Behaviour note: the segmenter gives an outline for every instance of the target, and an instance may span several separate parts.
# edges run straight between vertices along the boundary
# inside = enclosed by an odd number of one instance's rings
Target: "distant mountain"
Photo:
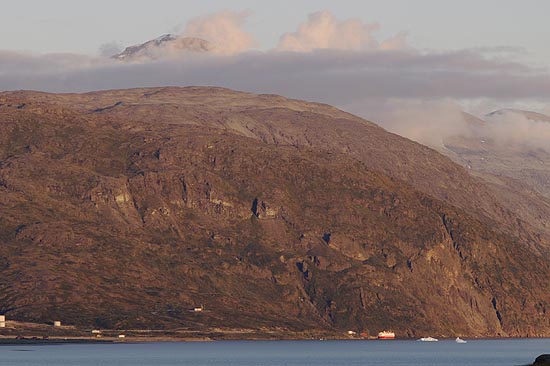
[[[466,136],[454,136],[446,138],[444,144],[445,149],[440,151],[455,161],[475,171],[492,175],[489,179],[494,182],[497,177],[511,178],[521,182],[550,200],[550,147],[545,149],[525,143],[521,144],[505,143],[494,140],[490,133],[491,125],[484,121],[468,114],[468,121],[477,120],[476,124],[472,126],[472,133]],[[490,123],[494,125],[499,123],[499,118],[511,118],[519,116],[532,121],[550,123],[550,116],[539,113],[514,109],[502,109],[490,113],[486,116],[492,119]],[[508,180],[506,184],[518,185]],[[521,130],[516,133],[522,134]]]
[[[160,37],[138,45],[130,46],[120,53],[112,56],[113,59],[124,61],[145,61],[179,55],[186,52],[207,52],[212,50],[213,48],[212,44],[203,39],[194,37],[183,37],[170,34],[167,34]]]
[[[550,336],[550,270],[544,231],[503,197],[518,197],[517,189],[495,187],[433,150],[386,131],[375,124],[329,106],[270,95],[258,95],[217,88],[192,87],[115,90],[82,94],[52,94],[32,92],[0,92],[0,312],[11,318],[44,322],[56,319],[68,324],[107,328],[181,328],[200,331],[204,328],[318,330],[343,333],[350,329],[375,335],[382,329],[393,329],[398,336],[415,337],[426,334],[441,336]],[[202,304],[205,310],[197,313],[190,310]],[[525,202],[533,207],[534,196]]]
[[[535,112],[516,109],[502,109],[486,114],[490,117],[497,116],[505,116],[511,114],[519,115],[524,117],[530,120],[535,121],[550,122],[550,116],[540,113]]]

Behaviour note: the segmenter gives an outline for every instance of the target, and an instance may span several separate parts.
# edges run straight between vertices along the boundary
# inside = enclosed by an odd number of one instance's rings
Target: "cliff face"
[[[28,92],[0,93],[0,312],[21,320],[47,321],[56,318],[68,323],[109,327],[280,327],[288,329],[356,329],[374,333],[390,327],[400,335],[550,335],[550,292],[548,258],[531,248],[544,248],[543,233],[520,228],[529,224],[503,226],[507,222],[522,223],[486,187],[440,154],[387,132],[373,124],[324,105],[289,100],[275,96],[260,96],[213,88],[167,88],[101,92],[76,95],[56,95]],[[189,311],[204,304],[203,313]]]

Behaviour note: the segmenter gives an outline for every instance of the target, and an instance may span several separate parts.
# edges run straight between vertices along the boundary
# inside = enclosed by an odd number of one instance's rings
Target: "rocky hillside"
[[[374,334],[389,327],[401,336],[425,335],[550,335],[550,287],[545,232],[512,210],[501,194],[437,152],[390,133],[368,122],[325,105],[290,100],[276,96],[241,93],[219,88],[155,88],[58,95],[30,92],[0,93],[0,312],[18,320],[45,321],[60,319],[65,323],[105,327],[174,328],[228,327],[344,330],[353,329]],[[203,304],[203,312],[190,311]]]

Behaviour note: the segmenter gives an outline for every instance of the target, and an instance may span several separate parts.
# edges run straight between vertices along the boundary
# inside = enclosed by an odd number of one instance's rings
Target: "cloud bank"
[[[440,146],[445,137],[459,133],[470,133],[462,117],[460,102],[465,101],[490,101],[491,105],[504,105],[517,102],[546,104],[550,96],[550,76],[549,71],[506,60],[522,50],[507,48],[476,49],[441,52],[416,50],[408,45],[405,32],[400,32],[393,39],[377,40],[378,23],[364,23],[358,19],[338,20],[328,12],[314,13],[295,30],[282,35],[276,48],[263,52],[252,49],[256,44],[253,37],[244,30],[247,13],[223,12],[196,18],[188,23],[181,35],[202,38],[215,45],[216,52],[193,53],[159,49],[156,59],[133,63],[123,63],[109,58],[67,54],[37,55],[0,51],[0,90],[30,89],[57,92],[77,92],[106,89],[169,85],[212,85],[260,93],[273,93],[295,98],[328,103],[379,123],[390,130],[430,146]],[[504,121],[505,128],[497,140],[505,141],[505,135],[519,129],[524,139],[550,142],[550,134],[546,133],[546,125],[520,125]],[[104,54],[114,50],[116,45],[105,45]]]
[[[191,20],[187,25],[182,35],[188,37],[195,37],[200,38],[212,43],[216,51],[227,55],[231,55],[243,52],[253,47],[256,43],[253,36],[244,31],[243,27],[248,16],[247,12],[237,13],[229,11],[198,17]]]
[[[468,122],[460,105],[451,99],[424,100],[420,99],[380,98],[375,98],[361,101],[345,106],[345,109],[358,111],[357,114],[368,113],[371,120],[375,121],[389,131],[401,135],[425,145],[437,148],[444,146],[445,138],[452,136],[459,136],[472,137],[477,133]]]
[[[504,111],[486,116],[487,123],[482,131],[483,135],[491,137],[497,144],[504,146],[511,146],[517,149],[527,149],[536,148],[550,152],[550,118],[543,115],[531,117],[523,113],[526,112],[511,110]]]
[[[358,19],[350,19],[343,21],[338,21],[329,11],[321,11],[310,15],[307,21],[301,24],[296,32],[285,33],[281,38],[277,47],[277,51],[309,52],[316,49],[354,50],[358,51],[363,50],[381,50],[403,49],[407,47],[406,38],[406,32],[401,32],[395,37],[382,42],[377,41],[374,34],[380,27],[377,23],[367,24]]]

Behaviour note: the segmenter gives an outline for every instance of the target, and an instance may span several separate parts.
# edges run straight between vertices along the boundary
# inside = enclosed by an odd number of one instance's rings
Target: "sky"
[[[259,48],[267,49],[275,46],[281,34],[295,28],[311,13],[326,9],[340,19],[356,17],[367,23],[380,23],[380,37],[385,37],[403,31],[408,32],[411,45],[420,49],[435,49],[440,50],[503,46],[522,47],[528,52],[527,59],[531,62],[550,66],[550,35],[547,18],[550,11],[550,2],[546,0],[468,0],[456,1],[434,0],[339,0],[280,0],[276,1],[240,0],[223,1],[215,0],[192,1],[180,0],[158,0],[154,1],[132,0],[47,0],[0,0],[0,49],[33,51],[42,53],[63,52],[94,54],[104,43],[117,42],[124,46],[139,43],[166,33],[178,33],[190,19],[197,16],[227,10],[250,13],[245,29],[256,36]]]
[[[0,0],[0,91],[27,89],[55,92],[82,92],[103,89],[173,85],[213,85],[257,93],[269,93],[330,104],[372,120],[392,131],[432,146],[440,145],[448,134],[468,133],[468,126],[462,117],[462,110],[481,117],[494,110],[502,108],[520,108],[550,113],[550,24],[546,19],[550,11],[550,0],[471,0],[455,1],[433,0],[339,0],[217,1],[158,0],[154,1]],[[182,52],[175,43],[147,49],[143,54],[125,62],[108,57],[131,45],[141,43],[167,33],[206,39],[213,48],[207,53]],[[541,133],[541,126],[522,119],[506,125],[522,129],[527,137],[550,136],[550,124],[548,133]],[[550,137],[542,143],[550,146]]]

